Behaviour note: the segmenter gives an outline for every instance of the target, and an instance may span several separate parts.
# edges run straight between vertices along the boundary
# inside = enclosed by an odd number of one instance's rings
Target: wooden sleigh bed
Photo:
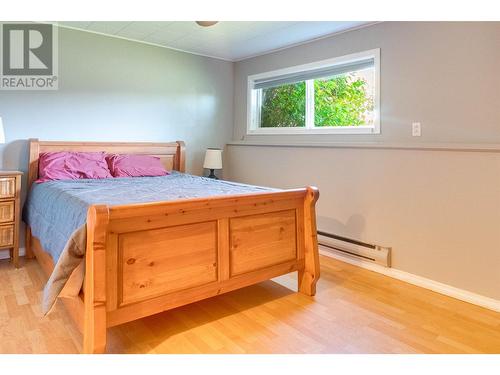
[[[291,272],[298,271],[298,291],[313,297],[319,275],[319,263],[316,230],[315,205],[319,195],[317,188],[308,187],[302,189],[182,200],[117,206],[95,205],[88,208],[87,223],[87,238],[84,285],[79,297],[61,299],[83,335],[83,353],[103,353],[106,349],[106,334],[107,328],[267,280]],[[59,151],[105,151],[111,153],[154,155],[160,157],[167,170],[185,171],[185,148],[183,142],[163,143],[124,143],[44,142],[30,139],[29,170],[29,187],[38,177],[39,153]],[[26,231],[26,256],[36,257],[47,275],[51,275],[54,265],[51,257],[43,248],[28,227]],[[155,243],[154,247],[148,243],[148,238]]]

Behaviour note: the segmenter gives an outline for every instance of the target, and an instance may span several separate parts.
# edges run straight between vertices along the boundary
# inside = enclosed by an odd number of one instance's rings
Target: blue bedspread
[[[56,264],[72,234],[85,224],[88,207],[93,204],[105,204],[109,206],[160,201],[168,201],[191,198],[270,191],[275,189],[241,184],[174,172],[170,175],[162,177],[120,178],[95,180],[84,179],[80,180],[52,181],[33,185],[24,207],[23,219],[31,228],[32,234],[39,239],[44,249],[49,252]]]

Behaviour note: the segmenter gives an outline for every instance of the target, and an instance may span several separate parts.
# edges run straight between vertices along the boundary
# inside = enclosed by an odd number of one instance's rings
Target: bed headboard
[[[183,141],[179,141],[167,143],[151,143],[117,142],[76,142],[54,141],[40,141],[37,139],[29,139],[29,159],[28,188],[32,183],[38,179],[38,168],[39,154],[45,152],[69,151],[78,152],[96,152],[103,151],[108,153],[125,154],[138,154],[155,156],[159,157],[166,169],[185,172],[185,145]]]

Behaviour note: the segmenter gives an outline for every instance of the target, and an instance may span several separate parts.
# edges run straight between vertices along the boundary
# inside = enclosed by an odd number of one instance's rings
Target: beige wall
[[[393,247],[393,267],[489,297],[500,299],[500,152],[482,152],[417,150],[421,147],[448,145],[462,147],[494,147],[500,143],[500,77],[497,70],[500,57],[500,23],[382,23],[373,26],[241,62],[235,63],[235,115],[234,140],[253,144],[266,141],[284,143],[309,142],[357,144],[368,142],[381,146],[413,147],[409,149],[316,147],[263,147],[233,144],[228,146],[226,174],[236,181],[281,187],[294,187],[313,184],[320,188],[321,196],[318,206],[319,224],[322,229]],[[246,122],[246,80],[248,75],[378,47],[381,47],[381,135],[348,136],[328,135],[310,137],[296,136],[267,137],[245,136]],[[422,137],[411,137],[411,124],[414,120],[422,123]]]

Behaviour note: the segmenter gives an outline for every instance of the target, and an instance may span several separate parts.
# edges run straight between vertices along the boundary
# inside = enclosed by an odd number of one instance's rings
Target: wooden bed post
[[[177,141],[177,146],[178,144],[176,155],[176,170],[183,173],[185,172],[185,143],[182,141]]]
[[[38,177],[38,173],[39,147],[39,139],[29,139],[29,158],[27,188],[29,193],[31,186]],[[25,238],[25,242],[26,258],[34,258],[34,254],[32,248],[32,238],[30,226],[26,226]]]
[[[107,327],[106,316],[106,239],[107,227],[109,220],[109,211],[107,206],[101,205],[89,207],[87,218],[87,247],[85,264],[86,268],[85,275],[84,303],[85,307],[84,316],[84,335],[83,352],[88,354],[97,353],[104,353],[106,345],[106,331]]]
[[[305,249],[304,269],[298,271],[298,288],[300,292],[309,296],[314,296],[316,293],[316,284],[319,278],[320,274],[319,256],[318,247],[316,221],[315,204],[319,197],[319,190],[315,187],[307,187],[307,194],[304,203],[304,233],[305,239],[304,243]]]

